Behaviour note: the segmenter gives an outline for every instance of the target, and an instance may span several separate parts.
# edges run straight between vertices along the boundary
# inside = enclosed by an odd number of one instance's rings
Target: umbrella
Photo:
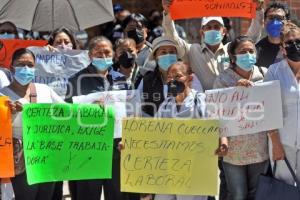
[[[50,31],[63,26],[75,31],[81,30],[110,21],[114,19],[112,0],[0,0],[0,22],[9,21],[13,22],[18,27],[26,30],[39,31]]]

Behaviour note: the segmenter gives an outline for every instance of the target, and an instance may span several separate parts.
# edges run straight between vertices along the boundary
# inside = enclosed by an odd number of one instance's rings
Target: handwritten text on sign
[[[95,179],[98,178],[111,178],[111,173],[113,141],[114,117],[113,109],[109,107],[106,109],[97,105],[58,104],[33,104],[26,105],[23,111],[23,133],[26,169],[27,173],[27,179],[30,184],[45,182],[67,180]]]
[[[221,119],[220,124],[223,136],[232,136],[250,134],[273,129],[282,128],[283,124],[282,119],[282,107],[279,81],[272,82],[260,83],[255,86],[248,88],[244,87],[240,87],[220,89],[206,91],[206,101],[208,117],[217,118]]]
[[[58,51],[52,52],[40,47],[31,47],[30,50],[32,50],[36,56],[36,69],[34,82],[46,84],[54,90],[58,94],[64,97],[66,94],[67,86],[68,82],[68,78],[89,65],[90,61],[87,51],[75,50],[62,51]]]
[[[115,114],[115,119],[114,138],[121,138],[122,136],[122,120],[124,117],[139,116],[141,112],[140,107],[141,109],[141,101],[140,94],[138,90],[122,90],[118,91],[109,91],[92,93],[87,95],[76,96],[71,99],[73,99],[73,103],[92,103],[96,101],[104,102],[102,103],[105,105],[109,105],[114,107],[117,111]]]
[[[1,96],[3,97],[0,97],[0,145],[0,178],[14,177],[14,169],[13,150],[12,129],[11,113],[9,108],[7,105],[8,97],[7,97]]]
[[[251,0],[174,0],[170,8],[172,19],[182,19],[202,17],[211,16],[234,17],[239,17],[254,18],[255,16],[256,4]]]
[[[217,148],[219,135],[219,129],[217,121],[213,120],[206,120],[162,119],[155,119],[133,118],[123,120],[123,142],[126,148],[122,151],[121,160],[121,190],[128,192],[139,192],[165,194],[205,195],[215,195],[217,192],[217,158],[214,154],[215,149]]]

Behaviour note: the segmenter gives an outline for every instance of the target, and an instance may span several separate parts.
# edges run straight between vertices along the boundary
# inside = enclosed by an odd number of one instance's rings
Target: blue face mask
[[[11,33],[2,33],[4,34],[0,34],[0,39],[15,39],[16,35],[15,37],[15,34]]]
[[[275,19],[271,21],[266,25],[266,30],[269,36],[273,37],[274,38],[278,38],[280,37],[280,33],[283,26],[283,22],[277,19]]]
[[[14,77],[17,82],[24,86],[25,85],[29,84],[34,79],[35,75],[35,69],[31,67],[31,68],[27,66],[19,66],[14,68],[15,70]]]
[[[113,59],[111,58],[93,58],[92,60],[92,64],[98,69],[96,70],[102,71],[106,71],[109,67],[113,65]]]
[[[204,34],[204,43],[208,44],[209,45],[216,45],[221,43],[223,39],[222,33],[220,31],[214,30],[208,30],[210,31],[205,31]]]
[[[251,71],[253,68],[256,62],[256,55],[254,54],[247,53],[245,54],[237,54],[236,57],[236,65],[242,69],[246,71]]]
[[[177,62],[177,55],[175,54],[165,54],[167,55],[158,56],[158,63],[159,67],[165,71],[167,71],[170,66],[176,62]]]

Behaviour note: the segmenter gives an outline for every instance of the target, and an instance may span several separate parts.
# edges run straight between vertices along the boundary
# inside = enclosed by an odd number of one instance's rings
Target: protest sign
[[[222,132],[222,136],[232,136],[249,134],[269,130],[281,128],[283,127],[282,107],[280,85],[278,81],[271,82],[259,83],[257,85],[249,88],[243,87],[237,87],[221,89],[209,90],[205,91],[206,97],[206,102],[208,117],[211,118],[216,118],[220,119],[220,124]]]
[[[15,39],[11,40],[0,40],[0,66],[9,68],[11,65],[12,56],[15,51],[16,50],[22,48],[26,48],[30,46],[45,46],[47,43],[47,41],[43,40],[24,40]]]
[[[1,96],[3,97],[0,97],[0,128],[1,126],[0,135],[0,178],[6,178],[15,176],[14,171],[14,167],[13,150],[12,129],[12,124],[10,108],[7,106],[7,102],[9,98],[5,96]]]
[[[99,102],[103,102],[104,105],[109,105],[114,107],[117,112],[115,114],[115,125],[114,138],[121,138],[122,136],[122,120],[124,117],[139,116],[141,115],[141,101],[140,94],[138,90],[122,90],[118,91],[109,91],[93,93],[86,95],[76,96],[72,98],[74,104],[75,103],[92,103],[97,101]]]
[[[186,119],[178,119],[162,118],[158,119],[148,118],[132,118],[123,120],[123,143],[125,147],[121,154],[121,191],[128,192],[166,194],[197,195],[216,195],[218,182],[217,175],[218,171],[217,164],[218,157],[213,154],[218,147],[219,131],[218,121],[212,120]]]
[[[33,51],[36,56],[36,69],[34,82],[46,84],[54,90],[58,94],[63,97],[65,96],[68,82],[68,78],[77,72],[86,67],[90,64],[90,60],[88,56],[88,52],[80,50],[73,50],[63,51],[65,50],[51,52],[44,48],[34,47],[30,48],[30,50]]]
[[[23,135],[25,159],[27,178],[29,184],[55,181],[91,179],[111,178],[113,141],[114,119],[114,113],[113,108],[109,107],[105,109],[98,105],[57,104],[30,104],[24,106],[23,115]]]
[[[195,1],[187,0],[174,0],[170,8],[171,17],[175,20],[178,19],[184,19],[202,17],[210,16],[233,17],[237,17],[254,18],[256,14],[256,4],[251,0],[193,0]]]

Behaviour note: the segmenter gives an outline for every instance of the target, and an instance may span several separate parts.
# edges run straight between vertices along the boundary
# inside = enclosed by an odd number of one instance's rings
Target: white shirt
[[[2,88],[7,86],[11,83],[10,82],[6,74],[1,70],[0,71],[0,88]]]
[[[282,144],[287,145],[294,148],[300,149],[300,91],[299,84],[296,79],[295,76],[285,58],[284,60],[281,61],[270,66],[266,75],[264,81],[280,80],[283,111],[283,128],[279,130],[280,137]]]
[[[176,102],[174,97],[167,97],[164,101],[160,106],[156,115],[157,117],[168,118],[178,117],[191,118],[200,118],[205,117],[205,95],[196,91],[192,89],[191,90],[189,94],[184,100],[178,110]]]
[[[37,96],[37,103],[64,103],[63,99],[56,94],[51,88],[44,84],[41,84],[35,83]],[[22,114],[21,112],[16,114],[13,117],[13,137],[17,138],[22,139]],[[20,98],[16,93],[9,88],[7,87],[3,87],[5,88],[0,89],[0,94],[6,96],[7,96],[13,101],[17,101],[17,100],[23,104],[26,104],[30,102],[28,100],[24,98]]]

